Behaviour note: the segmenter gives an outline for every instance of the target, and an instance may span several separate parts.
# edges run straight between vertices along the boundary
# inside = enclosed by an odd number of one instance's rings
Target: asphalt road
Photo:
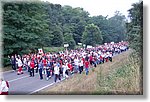
[[[55,84],[54,81],[54,77],[50,78],[47,82],[46,77],[42,80],[40,80],[39,75],[39,73],[35,73],[35,76],[33,77],[28,77],[30,76],[29,73],[30,72],[24,71],[24,74],[18,75],[17,76],[17,72],[11,71],[7,71],[9,72],[4,72],[3,75],[4,79],[7,80],[10,86],[9,90],[9,94],[12,95],[23,95],[32,94],[43,89],[58,83],[59,82],[58,80]],[[65,80],[62,77],[61,81]]]

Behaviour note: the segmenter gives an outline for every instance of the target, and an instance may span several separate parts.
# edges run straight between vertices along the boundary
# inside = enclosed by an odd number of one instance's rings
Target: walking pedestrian
[[[57,80],[57,79],[61,80],[60,75],[60,70],[59,72],[60,68],[59,67],[55,62],[54,67],[54,73],[55,77],[54,78],[54,82],[58,81]]]
[[[13,71],[16,71],[16,60],[14,56],[11,56],[11,60],[10,58],[11,62],[11,63]]]
[[[6,81],[1,78],[0,81],[0,95],[8,95],[9,86],[7,81]]]
[[[43,77],[43,73],[42,75],[44,65],[43,64],[41,58],[38,64],[39,72],[40,78],[42,81]]]
[[[88,68],[89,70],[89,64],[90,64],[88,60],[86,60],[85,63],[85,71],[87,76],[89,72]]]
[[[79,62],[79,73],[81,74],[83,70],[83,61],[80,57]]]
[[[64,78],[68,78],[69,77],[68,74],[68,67],[66,62],[64,62],[62,66],[63,70],[63,76]]]
[[[23,64],[20,57],[18,59],[18,70],[17,75],[23,74],[22,68]]]
[[[33,59],[30,64],[30,77],[34,77],[34,70],[35,66],[34,61]]]

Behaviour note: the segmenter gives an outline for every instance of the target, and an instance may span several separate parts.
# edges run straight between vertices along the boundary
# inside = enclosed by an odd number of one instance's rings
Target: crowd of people
[[[23,74],[24,69],[25,69],[29,72],[29,76],[32,77],[34,77],[35,73],[39,73],[39,77],[41,80],[45,78],[47,80],[54,76],[54,82],[55,82],[59,79],[60,81],[63,76],[63,78],[67,78],[71,75],[75,73],[79,73],[80,75],[84,70],[86,75],[90,74],[89,73],[89,68],[91,68],[95,67],[99,64],[101,64],[110,61],[110,62],[114,61],[112,59],[113,56],[122,52],[128,50],[128,42],[122,41],[123,42],[115,43],[114,42],[108,43],[103,44],[105,45],[100,45],[95,47],[89,48],[82,48],[74,50],[68,50],[62,51],[55,53],[47,52],[49,53],[33,53],[22,55],[23,56],[17,55],[12,55],[10,58],[11,63],[13,71],[17,71],[17,75]]]

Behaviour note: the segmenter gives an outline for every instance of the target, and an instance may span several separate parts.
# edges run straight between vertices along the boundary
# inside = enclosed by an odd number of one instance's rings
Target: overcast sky
[[[84,8],[84,10],[89,12],[90,14],[90,16],[94,16],[101,15],[111,17],[113,16],[115,11],[120,11],[121,13],[127,17],[128,15],[128,14],[127,10],[131,8],[132,6],[131,7],[132,3],[140,2],[138,1],[140,0],[41,0],[44,1],[49,1],[50,3],[57,4],[61,4],[62,6],[65,5],[69,5],[73,7],[80,7]]]

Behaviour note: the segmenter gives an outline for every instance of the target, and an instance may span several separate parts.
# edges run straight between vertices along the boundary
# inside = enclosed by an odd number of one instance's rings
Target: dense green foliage
[[[125,40],[126,38],[126,29],[125,25],[126,23],[126,19],[124,15],[123,15],[118,11],[116,11],[113,17],[109,18],[101,16],[102,15],[98,16],[90,17],[90,20],[87,22],[92,23],[98,26],[101,31],[103,39],[103,43],[107,42],[107,43],[112,41],[117,42],[122,41],[120,40]]]
[[[131,9],[129,11],[129,15],[131,19],[131,22],[129,23],[127,23],[127,30],[128,38],[130,45],[134,50],[134,51],[131,56],[133,56],[136,63],[131,65],[136,69],[138,69],[137,72],[138,70],[137,76],[139,73],[140,78],[139,79],[140,86],[143,93],[143,1],[142,1],[138,3],[135,3],[133,4]],[[138,64],[137,65],[137,66],[134,65]]]
[[[128,31],[127,35],[128,33],[128,39],[132,48],[137,52],[137,56],[138,54],[142,59],[143,52],[142,54],[143,48],[143,0],[142,2],[133,4],[132,6],[133,6],[129,11],[129,15],[131,19],[131,22],[127,24]]]
[[[53,4],[46,2],[41,2],[37,3],[33,2],[24,3],[26,2],[18,3],[8,3],[3,2],[3,37],[4,41],[3,45],[4,49],[4,65],[7,65],[8,59],[8,55],[18,54],[22,54],[32,52],[36,52],[37,48],[50,47],[63,47],[64,42],[69,44],[69,48],[73,49],[79,43],[84,43],[92,45],[94,45],[112,41],[116,42],[127,39],[126,38],[126,28],[125,23],[126,23],[124,15],[116,11],[114,16],[110,18],[99,16],[90,17],[88,12],[84,10],[85,9],[79,7],[75,8],[73,8],[70,6],[62,6],[58,4]],[[90,39],[90,36],[94,36],[92,37]]]
[[[84,44],[89,45],[95,46],[97,44],[102,44],[102,40],[103,40],[101,33],[98,27],[93,24],[89,24],[85,27],[85,31],[83,33],[83,38],[82,36],[83,42]]]

